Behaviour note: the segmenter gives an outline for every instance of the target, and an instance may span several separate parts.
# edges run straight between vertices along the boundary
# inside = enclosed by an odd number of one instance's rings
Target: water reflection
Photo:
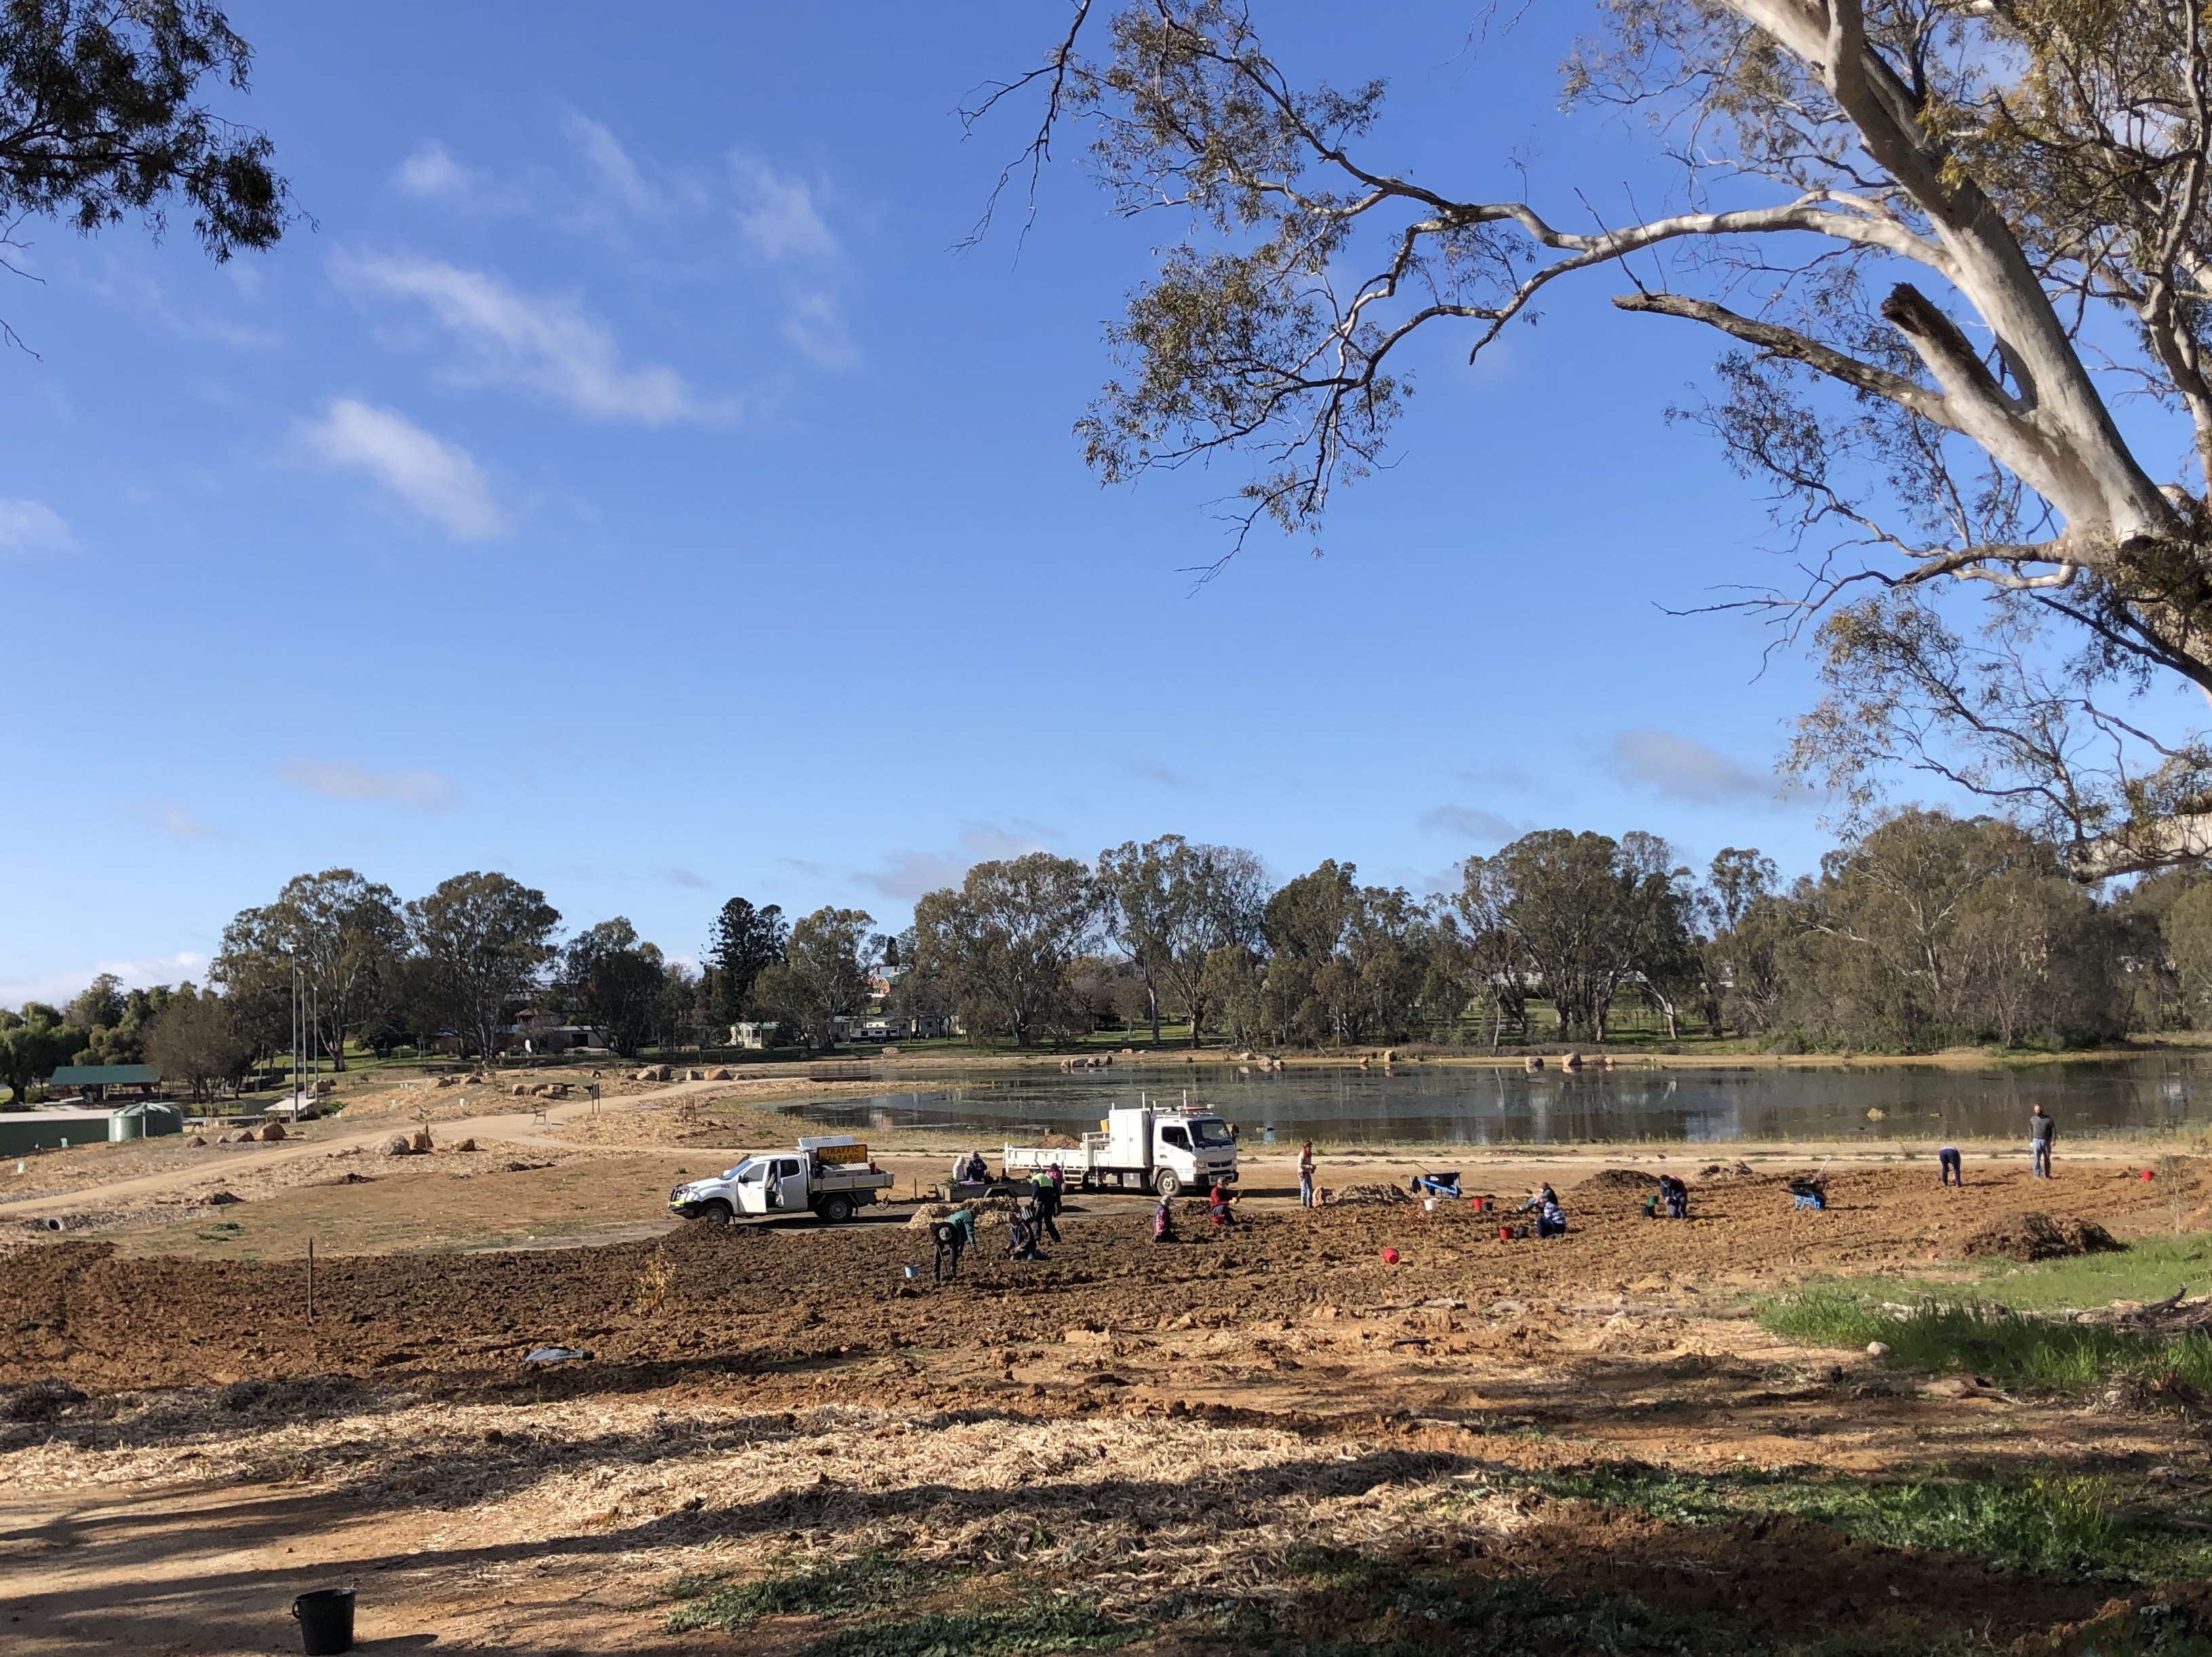
[[[1269,1143],[1317,1135],[1334,1140],[1462,1142],[1473,1145],[1650,1139],[1692,1141],[1842,1138],[2023,1137],[2029,1105],[2039,1102],[2060,1120],[2062,1137],[2212,1125],[2212,1088],[2203,1108],[2195,1099],[2209,1059],[2162,1053],[2142,1058],[2004,1068],[1965,1069],[1931,1065],[1777,1069],[1758,1067],[1524,1072],[1489,1067],[1402,1066],[1389,1072],[1346,1067],[1241,1075],[1227,1065],[1198,1065],[1168,1085],[1156,1071],[914,1072],[927,1086],[789,1108],[809,1122],[881,1130],[921,1126],[971,1126],[986,1138],[1030,1124],[1066,1132],[1093,1126],[1110,1105],[1136,1103],[1140,1095],[1211,1107]],[[880,1069],[888,1084],[902,1079],[895,1066]]]

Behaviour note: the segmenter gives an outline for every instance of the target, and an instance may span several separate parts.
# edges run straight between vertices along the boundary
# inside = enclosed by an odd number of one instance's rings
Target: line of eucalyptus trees
[[[1923,1049],[1956,1042],[2082,1045],[2212,1018],[2212,879],[2197,869],[2169,872],[2104,895],[2069,879],[2056,848],[2007,821],[1910,809],[1827,853],[1819,871],[1784,886],[1773,861],[1753,848],[1726,847],[1698,877],[1655,835],[1540,830],[1462,865],[1456,890],[1429,895],[1359,881],[1355,865],[1330,859],[1273,889],[1251,852],[1166,836],[1108,849],[1092,865],[1043,853],[975,866],[959,885],[928,894],[918,903],[894,1009],[956,1014],[971,1033],[1029,1044],[1108,1026],[1183,1025],[1182,1039],[1311,1047],[1416,1041],[1495,1046],[1509,1040],[1606,1041],[1629,1010],[1671,1035],[1733,1035],[1780,1049]]]
[[[2212,875],[2191,866],[2102,893],[2069,880],[2055,848],[2009,822],[1911,809],[1829,852],[1817,872],[1784,884],[1773,861],[1753,848],[1724,848],[1698,877],[1655,835],[1541,830],[1462,864],[1455,889],[1430,895],[1361,882],[1355,865],[1329,859],[1276,887],[1255,853],[1169,835],[1107,848],[1092,863],[1042,853],[975,865],[958,884],[923,895],[905,932],[890,936],[864,910],[829,907],[787,921],[779,906],[731,898],[714,918],[699,967],[671,956],[619,916],[559,941],[562,917],[541,892],[497,871],[462,873],[411,901],[348,868],[302,875],[228,924],[204,988],[130,990],[105,974],[66,1005],[0,1010],[0,1076],[15,1103],[58,1064],[151,1061],[198,1091],[289,1047],[296,990],[323,1063],[343,1070],[348,1049],[451,1041],[478,1055],[500,1050],[523,1009],[598,1029],[617,1051],[721,1045],[745,1019],[776,1024],[782,1045],[825,1046],[860,1012],[954,1020],[973,1037],[1030,1047],[1118,1027],[1132,1037],[1288,1047],[1607,1040],[1626,1017],[1676,1036],[1720,1034],[1778,1049],[1921,1049],[1960,1041],[2064,1046],[2212,1021]]]

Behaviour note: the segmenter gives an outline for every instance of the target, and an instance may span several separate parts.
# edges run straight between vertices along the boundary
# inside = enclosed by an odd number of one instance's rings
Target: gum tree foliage
[[[1825,858],[1820,878],[1802,883],[1790,897],[1794,935],[1782,951],[1783,1018],[1815,1045],[1849,1043],[1910,1049],[1989,1036],[2008,1044],[2033,1037],[2073,1044],[2112,1038],[2124,1031],[2130,999],[2120,956],[2126,924],[2066,878],[2056,849],[2004,820],[1917,810],[1900,812]]]
[[[5,0],[0,6],[0,223],[12,226],[28,215],[58,219],[88,234],[135,213],[158,236],[172,203],[184,206],[204,250],[220,264],[241,248],[264,249],[279,240],[290,215],[287,185],[272,167],[273,146],[265,135],[216,115],[203,97],[210,80],[242,94],[247,88],[252,52],[218,8],[202,0]]]
[[[865,911],[824,907],[793,924],[780,961],[763,967],[756,978],[753,997],[762,1012],[807,1031],[817,1044],[828,1045],[833,1039],[834,1020],[861,1009],[870,994],[870,961],[880,954],[889,940],[871,932],[874,918]]]
[[[495,1054],[513,1013],[539,986],[556,952],[552,939],[562,917],[541,893],[502,873],[471,871],[443,881],[429,894],[405,905],[407,931],[422,963],[420,991],[433,1024],[447,1024],[471,1039],[486,1059]]]
[[[1467,859],[1458,906],[1472,929],[1510,941],[1520,958],[1506,969],[1534,974],[1553,1004],[1565,1034],[1572,1038],[1605,1040],[1611,1007],[1619,995],[1632,989],[1650,997],[1673,1022],[1675,1015],[1670,987],[1683,985],[1695,972],[1687,870],[1674,867],[1672,850],[1662,838],[1633,831],[1619,839],[1556,828],[1526,835],[1490,857]]]
[[[618,1053],[633,1056],[656,1029],[669,974],[663,954],[657,945],[640,940],[633,923],[620,916],[593,926],[570,941],[562,952],[560,986],[574,1013],[604,1031]]]
[[[164,985],[125,990],[115,974],[100,974],[65,1009],[65,1023],[83,1034],[83,1044],[72,1057],[72,1063],[86,1065],[125,1065],[144,1061],[149,1032],[163,1015],[173,996],[179,992]]]
[[[160,1069],[166,1083],[187,1082],[195,1102],[207,1099],[214,1084],[234,1079],[244,1072],[250,1053],[249,1044],[233,1023],[223,998],[210,990],[203,993],[186,982],[168,997],[144,1041],[145,1060]]]
[[[1775,1028],[1782,998],[1781,950],[1794,931],[1790,907],[1779,893],[1778,865],[1756,848],[1724,847],[1711,862],[1706,886],[1698,897],[1698,907],[1709,934],[1701,948],[1706,1018],[1711,1026],[1729,1026],[1741,1034],[1759,1034]]]
[[[1612,179],[1533,179],[1507,155],[1408,155],[1383,131],[1384,84],[1310,81],[1271,57],[1242,0],[1076,0],[1067,30],[1034,71],[988,89],[971,119],[1018,95],[1043,100],[1035,137],[1000,185],[1040,167],[1064,124],[1088,124],[1091,163],[1124,213],[1167,213],[1183,226],[1109,334],[1118,371],[1078,428],[1092,464],[1109,481],[1240,451],[1252,462],[1244,519],[1311,529],[1336,489],[1374,467],[1407,401],[1402,348],[1416,332],[1455,329],[1471,357],[1586,272],[1627,313],[1695,323],[1725,343],[1703,421],[1741,472],[1765,487],[1799,550],[1799,575],[1758,598],[1788,638],[1814,628],[1826,695],[1802,722],[1790,763],[1843,793],[1863,828],[1887,772],[1914,766],[1980,793],[2063,847],[2077,878],[2154,868],[2212,854],[2212,747],[2165,693],[2212,690],[2212,377],[2211,52],[2204,13],[2171,0],[1600,0],[1601,37],[1574,46],[1564,72],[1571,102],[1648,118],[1657,164],[1674,169],[1674,209],[1646,216]],[[2130,393],[2170,417],[2133,442],[2112,411]]]
[[[9,1108],[20,1109],[27,1107],[27,1090],[59,1065],[69,1064],[82,1039],[82,1033],[65,1024],[61,1011],[46,1004],[28,1001],[16,1012],[0,1008],[0,1077],[10,1088]]]
[[[408,942],[408,926],[392,889],[343,867],[293,877],[270,905],[242,911],[227,926],[210,978],[231,1000],[233,1019],[267,1049],[289,1042],[295,976],[313,1020],[313,1039],[336,1070],[343,1071],[349,1033],[374,1016]]]
[[[1206,974],[1209,956],[1222,948],[1249,950],[1259,939],[1269,887],[1258,856],[1243,848],[1194,844],[1170,834],[1139,845],[1133,841],[1100,853],[1097,886],[1115,937],[1136,968],[1146,987],[1154,1045],[1159,1044],[1159,991],[1164,986],[1182,1005],[1189,1021],[1191,1046],[1197,1046],[1213,992]]]
[[[1018,1047],[1028,1047],[1042,1029],[1065,1023],[1066,986],[1072,965],[1095,949],[1101,929],[1102,905],[1098,887],[1084,863],[1040,852],[1012,859],[981,863],[970,869],[960,886],[928,892],[915,904],[914,956],[916,970],[944,985],[971,1031],[1010,1032]]]

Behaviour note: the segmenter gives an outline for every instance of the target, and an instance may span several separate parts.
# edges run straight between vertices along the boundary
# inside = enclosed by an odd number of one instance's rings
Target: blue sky
[[[1060,13],[1052,5],[657,8],[639,15],[566,4],[313,8],[249,3],[230,9],[258,57],[246,118],[268,130],[312,224],[218,270],[189,239],[24,226],[31,281],[0,280],[0,312],[36,353],[0,356],[0,531],[15,797],[0,829],[0,1002],[65,992],[105,965],[140,981],[195,973],[231,914],[302,871],[350,865],[410,895],[461,870],[499,867],[544,889],[574,926],[623,913],[675,954],[695,955],[721,901],[858,904],[888,923],[975,859],[1042,846],[1074,855],[1166,831],[1253,847],[1281,878],[1331,855],[1418,887],[1531,826],[1657,830],[1699,865],[1723,844],[1759,844],[1796,871],[1826,843],[1808,804],[1776,800],[1769,766],[1811,691],[1801,661],[1759,668],[1759,634],[1740,621],[1662,615],[1775,568],[1760,505],[1698,431],[1664,421],[1713,359],[1715,341],[1684,324],[1613,313],[1604,275],[1565,290],[1474,372],[1447,336],[1425,344],[1395,468],[1342,498],[1322,547],[1267,534],[1200,592],[1185,572],[1218,555],[1229,469],[1102,490],[1068,430],[1107,369],[1100,330],[1176,224],[1120,221],[1072,158],[1048,175],[1034,228],[953,252],[1024,130],[1008,121],[964,143],[954,110],[976,82],[1031,63]],[[1540,200],[1664,188],[1637,130],[1556,109],[1555,62],[1592,13],[1540,8],[1506,40],[1469,50],[1467,8],[1407,3],[1346,40],[1340,8],[1258,0],[1255,10],[1295,71],[1394,82],[1377,153],[1468,190],[1503,190],[1517,147]]]

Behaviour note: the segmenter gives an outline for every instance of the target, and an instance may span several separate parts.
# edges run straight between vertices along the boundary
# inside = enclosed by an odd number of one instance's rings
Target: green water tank
[[[183,1114],[175,1106],[156,1102],[144,1102],[125,1106],[113,1112],[108,1119],[108,1137],[110,1143],[181,1133],[183,1126]]]

